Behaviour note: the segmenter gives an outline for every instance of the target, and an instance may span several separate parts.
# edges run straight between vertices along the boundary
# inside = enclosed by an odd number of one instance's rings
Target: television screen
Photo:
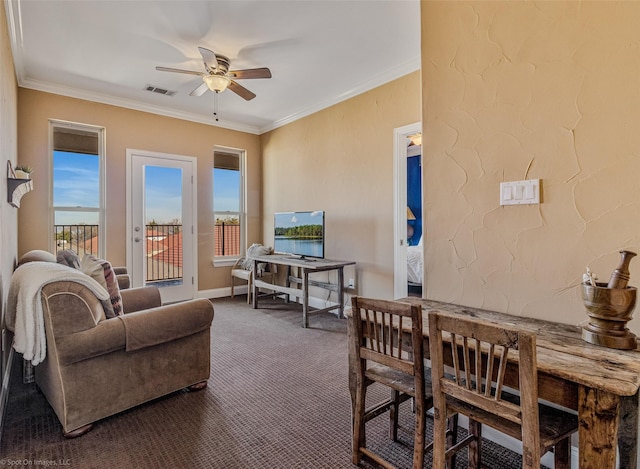
[[[285,253],[305,257],[309,257],[324,258],[324,211],[307,211],[305,212],[284,212],[276,213],[274,217],[274,252]]]

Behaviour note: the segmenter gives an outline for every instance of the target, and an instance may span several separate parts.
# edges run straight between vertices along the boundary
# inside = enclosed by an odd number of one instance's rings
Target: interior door
[[[190,299],[195,296],[197,282],[195,264],[197,249],[195,238],[196,193],[193,176],[196,170],[196,158],[135,150],[127,150],[127,186],[129,190],[127,197],[127,263],[129,267],[133,286],[155,285],[159,287],[163,304]]]

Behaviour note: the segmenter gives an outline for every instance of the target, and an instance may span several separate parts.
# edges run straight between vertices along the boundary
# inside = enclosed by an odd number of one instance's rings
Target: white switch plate
[[[500,205],[536,204],[540,204],[540,179],[534,179],[532,180],[528,180],[508,182],[504,182],[500,184]]]

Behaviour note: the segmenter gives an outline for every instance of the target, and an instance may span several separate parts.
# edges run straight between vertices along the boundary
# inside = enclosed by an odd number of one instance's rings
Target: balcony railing
[[[240,253],[240,225],[236,223],[233,224],[221,222],[217,222],[215,225],[214,235],[215,243],[215,247],[214,256],[238,256]]]
[[[162,225],[155,224],[151,225],[146,225],[146,249],[147,265],[146,282],[169,281],[173,283],[179,283],[183,276],[182,264],[183,262],[183,246],[182,225]]]
[[[56,244],[56,252],[61,251],[66,249],[70,249],[76,252],[81,259],[86,254],[98,255],[99,248],[98,237],[98,225],[54,225],[54,237]]]
[[[151,224],[145,226],[147,269],[146,282],[162,282],[179,283],[183,276],[183,257],[182,224],[161,225]],[[99,255],[98,225],[54,225],[54,237],[56,241],[56,251],[70,249],[76,252],[81,259],[86,254]],[[236,256],[240,254],[240,226],[236,224],[220,222],[216,224],[214,234],[215,244],[214,255],[219,256]]]
[[[182,280],[182,225],[161,225],[154,224],[145,226],[147,270],[145,282],[166,282],[177,283]],[[86,225],[54,225],[54,234],[56,242],[56,251],[70,249],[76,252],[81,259],[86,254],[99,255],[98,225]]]

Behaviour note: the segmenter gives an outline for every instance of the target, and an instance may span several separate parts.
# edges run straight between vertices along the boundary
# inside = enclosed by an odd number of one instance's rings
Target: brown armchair
[[[63,427],[63,434],[68,437],[80,436],[90,430],[93,422],[156,398],[184,388],[199,389],[205,387],[210,374],[210,328],[214,313],[212,303],[204,298],[171,305],[161,306],[159,290],[155,287],[130,288],[121,291],[124,314],[107,319],[101,302],[87,286],[68,280],[56,280],[43,285],[41,292],[41,300],[46,338],[46,358],[35,367],[35,381],[56,413]]]

